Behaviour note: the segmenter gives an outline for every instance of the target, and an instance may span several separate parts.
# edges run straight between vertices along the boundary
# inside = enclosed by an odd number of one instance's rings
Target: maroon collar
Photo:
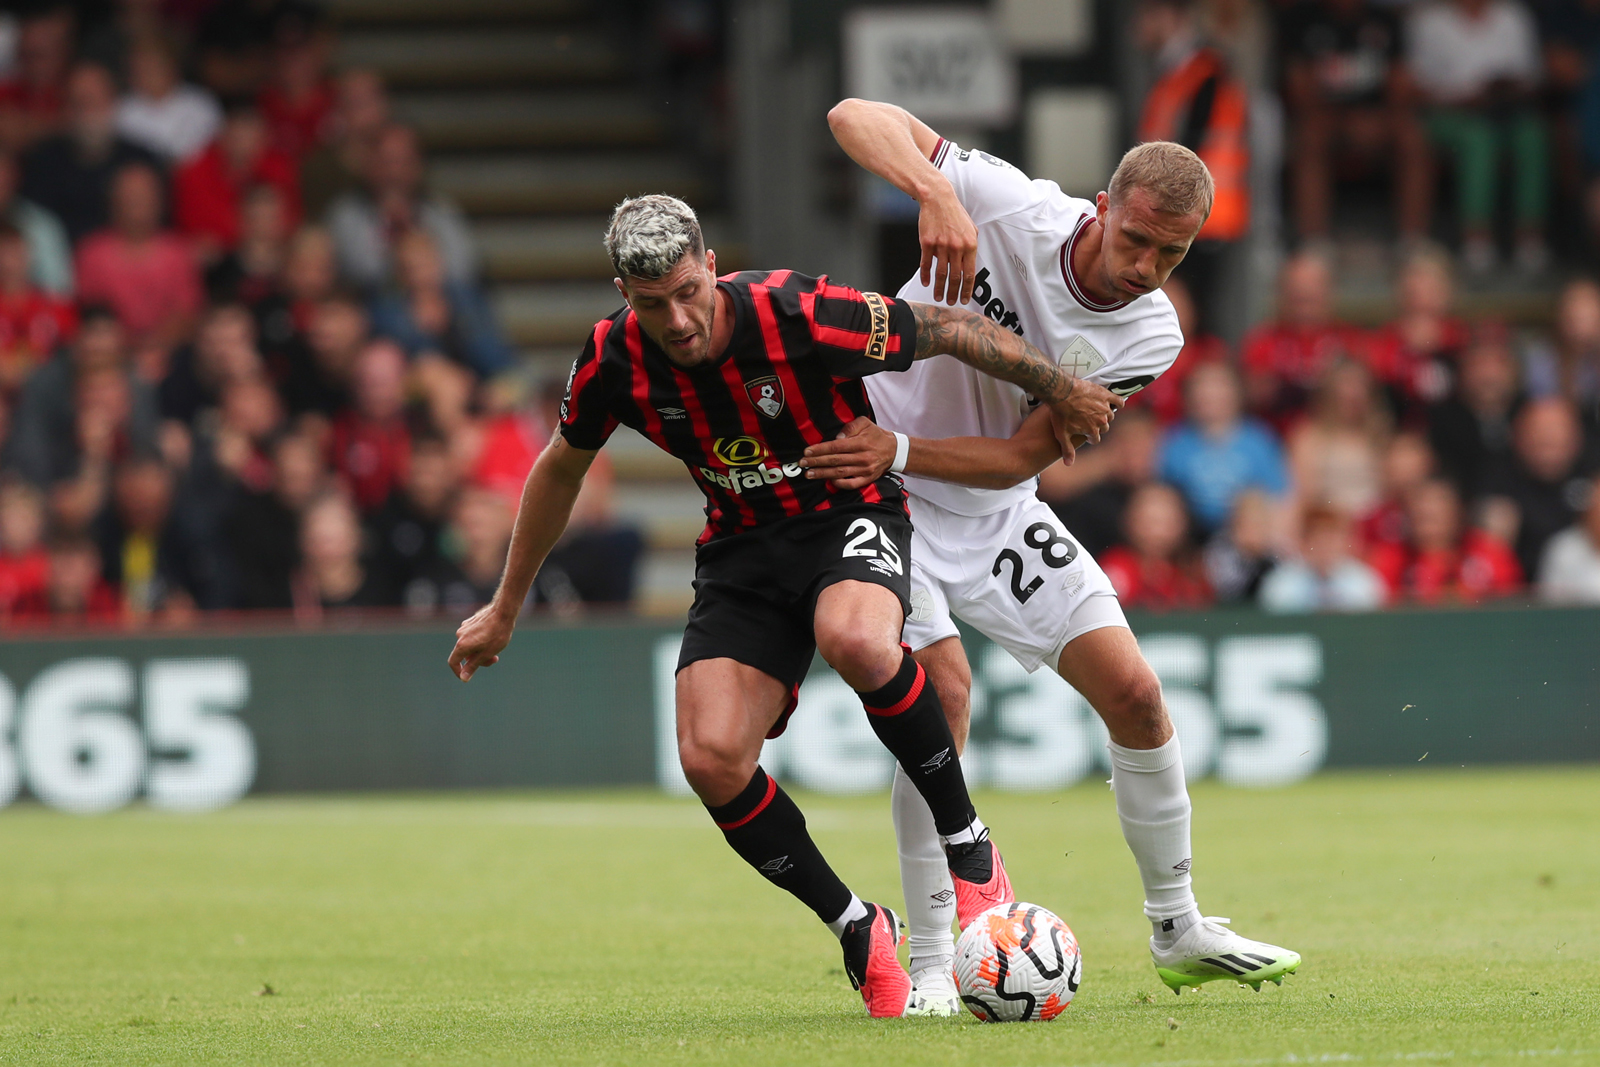
[[[1131,300],[1103,303],[1094,300],[1077,278],[1072,265],[1075,248],[1086,231],[1088,223],[1093,216],[1086,214],[1079,222],[1073,233],[1063,244],[1060,251],[1060,268],[1062,276],[1071,294],[1081,306],[1090,311],[1101,313],[1108,313],[1126,306]]]

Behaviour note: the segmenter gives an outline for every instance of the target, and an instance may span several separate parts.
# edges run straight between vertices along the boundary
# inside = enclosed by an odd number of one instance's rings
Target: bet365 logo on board
[[[138,673],[128,661],[111,657],[85,657],[60,661],[39,672],[20,695],[7,677],[0,673],[0,807],[12,802],[24,783],[35,796],[50,806],[77,813],[107,812],[131,802],[142,789],[150,805],[173,810],[204,810],[230,804],[249,790],[256,772],[256,747],[248,727],[232,714],[245,708],[250,692],[249,669],[242,660],[217,657],[149,660]],[[142,726],[129,714],[137,696],[142,707]]]

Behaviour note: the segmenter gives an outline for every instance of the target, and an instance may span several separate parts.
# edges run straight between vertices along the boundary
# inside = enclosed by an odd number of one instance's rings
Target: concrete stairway
[[[373,67],[386,76],[398,118],[418,128],[427,151],[430,182],[458,202],[472,219],[494,301],[507,332],[526,354],[534,377],[563,376],[594,322],[620,306],[600,240],[608,210],[626,195],[663,191],[682,196],[706,211],[709,238],[721,231],[693,162],[671,144],[667,120],[636,80],[629,58],[591,0],[331,0],[339,30],[339,65]],[[644,527],[652,547],[642,598],[647,610],[679,610],[685,602],[701,498],[680,465],[624,430],[609,449],[618,470],[618,510]],[[718,245],[723,264],[735,265],[737,251]]]

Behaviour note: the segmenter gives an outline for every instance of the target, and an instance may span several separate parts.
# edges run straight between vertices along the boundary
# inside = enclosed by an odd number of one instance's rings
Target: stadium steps
[[[598,5],[588,0],[331,0],[330,10],[339,27],[339,65],[377,68],[390,86],[396,116],[417,128],[428,155],[428,180],[462,206],[477,237],[492,300],[509,335],[526,353],[528,377],[537,380],[563,374],[595,321],[620,306],[600,240],[608,210],[624,196],[667,191],[701,205],[708,193],[696,161],[673,146],[669,122],[641,88],[624,40],[609,31]],[[693,540],[703,525],[702,499],[681,465],[624,429],[607,449],[617,472],[617,512],[644,529],[651,550],[645,563],[640,599],[647,610],[677,613],[687,604]],[[712,211],[706,221],[709,238],[727,270],[743,266],[739,248],[724,240]]]

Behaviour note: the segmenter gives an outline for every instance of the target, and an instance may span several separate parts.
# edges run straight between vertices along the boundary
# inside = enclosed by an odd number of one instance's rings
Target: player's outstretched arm
[[[565,529],[586,474],[598,451],[574,448],[557,432],[549,446],[539,455],[525,483],[504,572],[492,601],[460,625],[448,662],[451,669],[465,683],[479,667],[492,666],[511,639],[517,617],[541,565]]]
[[[919,360],[946,353],[989,375],[1018,385],[1050,408],[1054,429],[1063,457],[1070,463],[1074,457],[1076,436],[1097,443],[1125,399],[1096,384],[1073,377],[1024,339],[985,317],[961,309],[911,301],[917,332],[915,358]]]
[[[920,275],[923,285],[931,285],[934,299],[955,306],[970,301],[976,275],[977,229],[949,181],[930,160],[940,136],[904,109],[891,104],[852,98],[841,101],[829,112],[828,121],[838,143],[858,165],[896,186],[919,203]]]
[[[967,437],[932,439],[909,437],[909,449],[904,472],[976,488],[1005,490],[1030,479],[1061,458],[1060,444],[1055,437],[1048,411],[1035,410],[1011,438]],[[835,440],[808,447],[799,465],[807,469],[807,478],[829,480],[841,489],[854,490],[873,483],[892,467],[898,444],[894,435],[863,416],[847,424]]]

